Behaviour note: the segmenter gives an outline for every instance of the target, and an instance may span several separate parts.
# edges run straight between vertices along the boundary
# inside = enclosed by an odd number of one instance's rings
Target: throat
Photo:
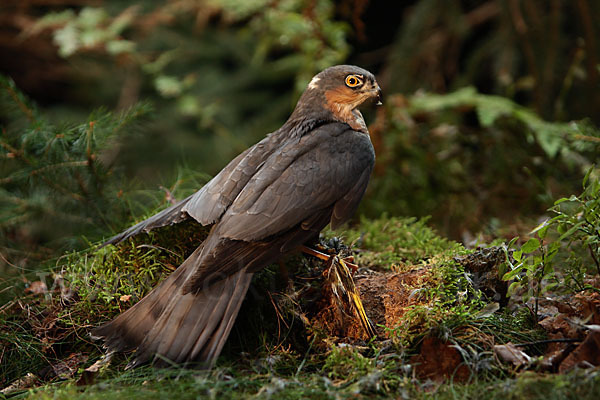
[[[366,124],[361,113],[357,108],[362,102],[362,99],[352,93],[348,94],[343,89],[333,89],[325,92],[325,107],[332,113],[334,118],[339,121],[347,124],[354,130],[368,134]]]
[[[350,123],[349,124],[354,130],[362,132],[368,134],[368,130],[365,122],[363,117],[361,113],[358,109],[351,110],[351,114],[354,118],[354,120]]]
[[[336,104],[329,108],[335,117],[338,121],[343,122],[349,125],[353,130],[361,132],[368,134],[367,126],[362,115],[358,109],[354,108],[349,104]]]
[[[353,130],[361,132],[368,134],[367,126],[361,113],[358,109],[347,109],[349,110],[344,110],[336,115],[341,121],[347,123]]]

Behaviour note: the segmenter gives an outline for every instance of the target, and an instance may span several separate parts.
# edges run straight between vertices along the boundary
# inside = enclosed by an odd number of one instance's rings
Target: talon
[[[301,251],[305,253],[316,257],[322,260],[327,262],[329,268],[330,268],[334,257],[338,257],[338,255],[329,255],[310,248],[306,246],[301,246]],[[354,256],[349,256],[342,259],[348,267],[352,270],[354,275],[358,269],[358,265],[354,264]]]
[[[349,256],[343,259],[343,260],[348,267],[349,267],[352,272],[352,275],[355,275],[359,268],[357,264],[354,264],[354,258],[353,256]]]

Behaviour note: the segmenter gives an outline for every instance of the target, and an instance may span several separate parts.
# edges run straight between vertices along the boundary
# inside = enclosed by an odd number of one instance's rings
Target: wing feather
[[[334,217],[336,225],[348,218],[364,193],[374,162],[374,152],[368,136],[349,129],[348,125],[336,123],[322,126],[303,138],[300,142],[287,146],[266,160],[264,164],[241,191],[231,206],[223,215],[219,224],[219,233],[221,237],[233,240],[252,241],[261,240],[280,233],[299,225],[313,214],[327,208],[335,208],[337,203],[341,202]]]
[[[128,238],[143,232],[147,232],[160,227],[179,223],[191,217],[203,225],[210,225],[217,221],[224,212],[231,204],[239,193],[265,161],[281,143],[282,135],[271,134],[255,145],[243,152],[234,159],[216,176],[197,192],[178,203],[133,226],[109,239],[102,246],[109,244],[116,244]]]
[[[271,134],[255,145],[240,154],[226,166],[223,170],[201,189],[193,195],[183,209],[187,213],[203,225],[207,225],[215,223],[233,202],[248,182],[262,166],[267,158],[279,147],[282,141],[282,135]]]

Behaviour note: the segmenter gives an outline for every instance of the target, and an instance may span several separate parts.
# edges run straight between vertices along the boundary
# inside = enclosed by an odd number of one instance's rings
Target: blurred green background
[[[312,75],[329,66],[342,63],[356,64],[375,73],[384,93],[384,107],[364,109],[377,154],[377,167],[359,213],[372,218],[381,215],[431,216],[430,223],[446,236],[469,244],[478,238],[510,237],[534,224],[557,197],[579,192],[583,175],[599,157],[600,137],[597,127],[600,122],[600,0],[423,0],[401,1],[351,0],[175,0],[126,2],[114,0],[3,0],[0,6],[0,249],[0,272],[29,267],[70,249],[78,249],[124,228],[147,213],[200,187],[234,156],[283,124]]]

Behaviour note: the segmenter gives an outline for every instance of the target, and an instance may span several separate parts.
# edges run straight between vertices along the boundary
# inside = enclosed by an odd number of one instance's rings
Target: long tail
[[[224,279],[197,293],[183,294],[182,288],[193,273],[204,248],[200,246],[175,272],[134,306],[110,322],[93,330],[91,337],[104,340],[106,348],[110,351],[120,351],[136,349],[136,358],[129,364],[130,368],[152,360],[157,365],[165,365],[171,362],[179,364],[191,362],[198,362],[207,367],[211,367],[219,355],[234,323],[249,286],[253,274],[242,270]]]

